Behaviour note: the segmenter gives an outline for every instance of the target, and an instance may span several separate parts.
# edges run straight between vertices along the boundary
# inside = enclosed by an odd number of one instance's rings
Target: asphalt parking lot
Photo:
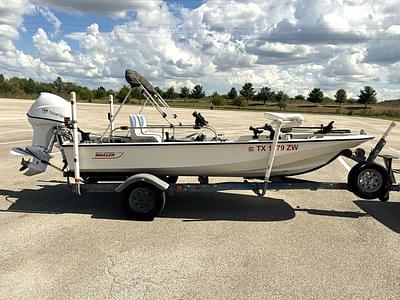
[[[9,155],[10,147],[30,145],[31,129],[25,115],[32,102],[0,99],[0,155],[1,159],[0,188],[0,299],[66,298],[79,299],[155,299],[159,298],[202,299],[400,299],[400,193],[392,193],[390,202],[385,203],[374,200],[363,200],[346,191],[271,191],[262,199],[249,192],[204,194],[180,193],[168,199],[164,212],[152,222],[142,222],[127,220],[122,206],[115,195],[110,193],[92,194],[77,197],[66,188],[64,179],[55,169],[34,177],[25,177],[18,171],[20,158]],[[262,112],[201,111],[213,127],[223,129],[227,136],[236,136],[248,132],[249,125],[261,125],[265,123]],[[337,127],[366,131],[379,137],[389,125],[389,121],[353,117],[321,115],[306,115],[306,125],[317,125],[334,120]],[[79,127],[92,131],[100,131],[106,127],[107,105],[78,104]],[[301,177],[316,180],[346,182],[346,166],[353,163],[337,161],[326,167]],[[389,137],[385,152],[400,156],[400,123]],[[137,111],[138,107],[126,106],[119,119],[119,124],[128,125],[128,113]],[[176,109],[186,123],[192,123],[191,110]],[[148,123],[159,123],[155,113],[147,110]],[[367,150],[374,146],[375,140],[364,145]],[[394,165],[400,168],[400,160]]]

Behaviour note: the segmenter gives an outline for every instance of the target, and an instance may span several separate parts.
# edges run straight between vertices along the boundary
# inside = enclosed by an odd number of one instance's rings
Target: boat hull
[[[215,142],[157,143],[85,144],[80,144],[79,148],[80,164],[80,170],[82,174],[124,174],[149,173],[162,176],[212,176],[235,177],[264,177],[268,159],[271,152],[272,142],[268,141],[249,141],[247,142]],[[319,168],[327,164],[337,157],[344,149],[353,148],[372,138],[368,136],[350,136],[301,140],[279,141],[271,175],[276,176],[285,176],[305,173]],[[73,144],[63,145],[63,147],[70,169],[74,170],[73,155]]]

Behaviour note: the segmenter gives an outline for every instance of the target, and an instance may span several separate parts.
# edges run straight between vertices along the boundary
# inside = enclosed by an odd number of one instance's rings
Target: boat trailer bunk
[[[261,197],[265,195],[268,190],[319,190],[323,189],[340,190],[349,190],[359,197],[366,199],[377,199],[388,202],[390,191],[400,191],[400,185],[396,181],[395,175],[400,170],[393,170],[392,161],[398,157],[387,155],[380,155],[386,143],[386,138],[397,123],[393,121],[367,157],[364,149],[358,148],[354,151],[346,150],[340,154],[357,162],[348,174],[347,183],[327,182],[322,182],[283,177],[276,178],[270,176],[280,136],[281,128],[293,121],[282,119],[276,119],[271,124],[275,133],[272,144],[271,150],[266,167],[265,176],[262,181],[255,182],[246,179],[242,182],[234,182],[208,183],[208,177],[203,176],[199,177],[199,183],[177,183],[167,178],[160,178],[152,174],[144,173],[136,174],[121,182],[108,182],[86,183],[81,181],[79,165],[79,143],[74,143],[75,163],[73,174],[66,172],[65,174],[73,191],[80,195],[84,192],[117,192],[121,194],[129,214],[132,218],[140,220],[151,220],[162,212],[166,201],[166,197],[178,192],[211,192],[243,190],[253,191],[257,195]],[[73,92],[71,97],[72,115],[71,122],[74,140],[78,140],[78,135],[75,94]],[[114,129],[112,104],[110,107],[110,124],[108,129]],[[383,159],[384,165],[376,163],[378,156]],[[68,177],[73,175],[74,179],[71,183]]]

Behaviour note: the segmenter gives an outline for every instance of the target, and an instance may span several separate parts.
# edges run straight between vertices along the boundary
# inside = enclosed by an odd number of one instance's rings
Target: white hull
[[[80,144],[79,148],[80,164],[80,170],[82,174],[95,173],[99,174],[112,173],[124,173],[131,174],[144,172],[157,175],[194,176],[254,177],[264,177],[271,145],[270,141],[227,142],[215,141],[217,142],[157,143],[144,143]],[[355,147],[372,138],[371,136],[361,135],[349,135],[345,136],[326,136],[322,138],[304,139],[295,139],[287,141],[280,141],[278,145],[272,171],[272,176],[293,175],[307,172],[321,167],[327,164],[339,155],[342,150]],[[72,144],[67,144],[63,146],[70,169],[74,169]]]

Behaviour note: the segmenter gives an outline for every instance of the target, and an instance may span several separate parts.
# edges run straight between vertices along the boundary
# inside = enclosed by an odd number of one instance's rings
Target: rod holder
[[[109,95],[109,111],[110,129],[110,141],[112,137],[115,127],[114,126],[114,110],[113,95]]]
[[[71,112],[71,117],[73,135],[74,163],[74,180],[73,184],[74,184],[76,190],[75,190],[78,195],[81,195],[80,186],[81,182],[80,173],[79,150],[79,138],[78,133],[77,118],[76,97],[76,93],[74,92],[70,92]]]

